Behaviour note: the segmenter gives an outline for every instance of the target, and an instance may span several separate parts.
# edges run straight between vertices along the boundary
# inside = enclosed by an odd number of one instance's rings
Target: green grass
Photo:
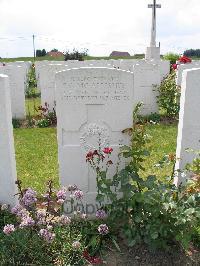
[[[31,99],[26,99],[26,103],[25,101],[26,107],[26,114],[31,116],[35,116],[39,113],[35,110],[39,107],[38,106],[42,105],[41,104],[41,99],[39,98],[29,98]]]
[[[145,163],[145,176],[152,174],[156,174],[159,179],[162,179],[168,175],[172,174],[172,165],[168,166],[163,169],[156,168],[154,165],[160,161],[166,154],[175,153],[176,151],[177,126],[175,125],[149,125],[147,128],[147,133],[151,136],[151,140],[149,144],[148,145],[149,150],[151,153],[149,157],[147,159]]]
[[[140,54],[142,55],[136,55],[128,57],[119,57],[101,56],[88,56],[84,57],[84,60],[99,60],[103,59],[107,60],[112,59],[140,59],[144,58],[144,55]],[[21,57],[17,58],[0,58],[0,62],[6,62],[23,61],[34,61],[34,58],[32,57]],[[37,57],[36,56],[35,61],[41,61],[45,60],[52,61],[64,61],[64,56],[58,57],[42,56],[44,57]]]
[[[56,133],[56,128],[46,128],[44,129],[34,128],[32,129],[15,129],[14,132],[15,141],[16,157],[18,178],[23,182],[23,187],[32,187],[41,192],[44,190],[45,184],[48,179],[52,179],[55,183],[56,186],[58,186],[58,167]]]
[[[52,179],[57,187],[59,183],[58,176],[57,149],[56,130],[55,128],[45,128],[43,129],[35,128],[33,129],[15,129],[14,132],[16,151],[16,155],[18,178],[22,180],[24,187],[34,187],[37,191],[42,192],[48,179]],[[175,152],[176,144],[177,127],[173,125],[172,126],[156,125],[150,125],[146,128],[148,132],[152,137],[151,143],[148,145],[152,155],[147,160],[145,164],[146,171],[142,176],[146,176],[149,174],[157,174],[158,178],[162,178],[166,175],[170,174],[172,170],[172,167],[167,167],[161,171],[153,166],[166,154],[173,152]]]

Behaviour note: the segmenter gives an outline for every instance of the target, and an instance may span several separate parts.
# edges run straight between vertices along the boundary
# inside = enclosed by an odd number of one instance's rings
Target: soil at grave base
[[[184,266],[189,265],[200,266],[200,250],[192,248],[186,253],[178,247],[174,246],[169,252],[163,251],[149,251],[146,246],[138,246],[133,248],[129,248],[123,244],[120,245],[121,253],[113,250],[108,253],[105,259],[106,261],[105,265],[110,266]]]
[[[164,125],[177,125],[178,123],[178,119],[177,118],[163,117],[162,116],[160,123]]]

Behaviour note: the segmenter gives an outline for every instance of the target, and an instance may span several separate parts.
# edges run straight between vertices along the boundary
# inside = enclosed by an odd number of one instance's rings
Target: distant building
[[[47,55],[53,57],[60,57],[65,55],[61,52],[57,51],[58,52],[48,52]]]
[[[127,52],[113,51],[110,55],[110,57],[130,57],[130,54]]]

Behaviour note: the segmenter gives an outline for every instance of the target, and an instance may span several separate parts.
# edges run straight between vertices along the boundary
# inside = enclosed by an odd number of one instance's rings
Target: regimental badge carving
[[[90,123],[90,124],[84,126],[82,130],[81,129],[80,139],[80,143],[83,148],[88,152],[88,151],[106,147],[109,146],[110,138],[110,131],[108,127],[104,124],[99,125],[99,124],[94,123]]]

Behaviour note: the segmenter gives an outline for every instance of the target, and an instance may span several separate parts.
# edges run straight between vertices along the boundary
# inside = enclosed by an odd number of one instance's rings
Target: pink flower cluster
[[[49,243],[51,243],[54,239],[55,238],[55,234],[50,231],[51,230],[45,229],[41,229],[39,232],[39,234],[43,239]]]
[[[71,218],[65,215],[61,215],[59,219],[59,223],[62,225],[69,225],[71,222]]]
[[[24,204],[24,205],[28,207],[37,202],[36,193],[35,191],[30,188],[28,188],[25,193],[22,199],[22,201]]]
[[[83,197],[83,192],[80,190],[78,189],[74,191],[73,196],[76,198],[74,199],[81,200]]]
[[[63,204],[65,201],[67,197],[67,192],[65,188],[64,188],[60,190],[59,190],[56,195],[57,195],[57,201],[59,204]]]
[[[13,224],[8,224],[4,226],[3,232],[7,235],[8,235],[15,231],[15,228]]]
[[[106,218],[107,216],[106,212],[102,209],[98,209],[100,210],[97,210],[96,215],[97,218],[102,219]]]
[[[81,247],[81,243],[78,241],[74,241],[72,244],[73,249],[77,249],[76,250],[80,248]]]
[[[99,224],[98,230],[99,234],[103,235],[107,235],[109,233],[109,229],[107,225],[105,224],[101,224],[100,226]]]
[[[24,216],[26,217],[23,217],[21,223],[19,227],[21,228],[34,226],[35,225],[35,221],[31,218],[33,217],[28,216]]]

